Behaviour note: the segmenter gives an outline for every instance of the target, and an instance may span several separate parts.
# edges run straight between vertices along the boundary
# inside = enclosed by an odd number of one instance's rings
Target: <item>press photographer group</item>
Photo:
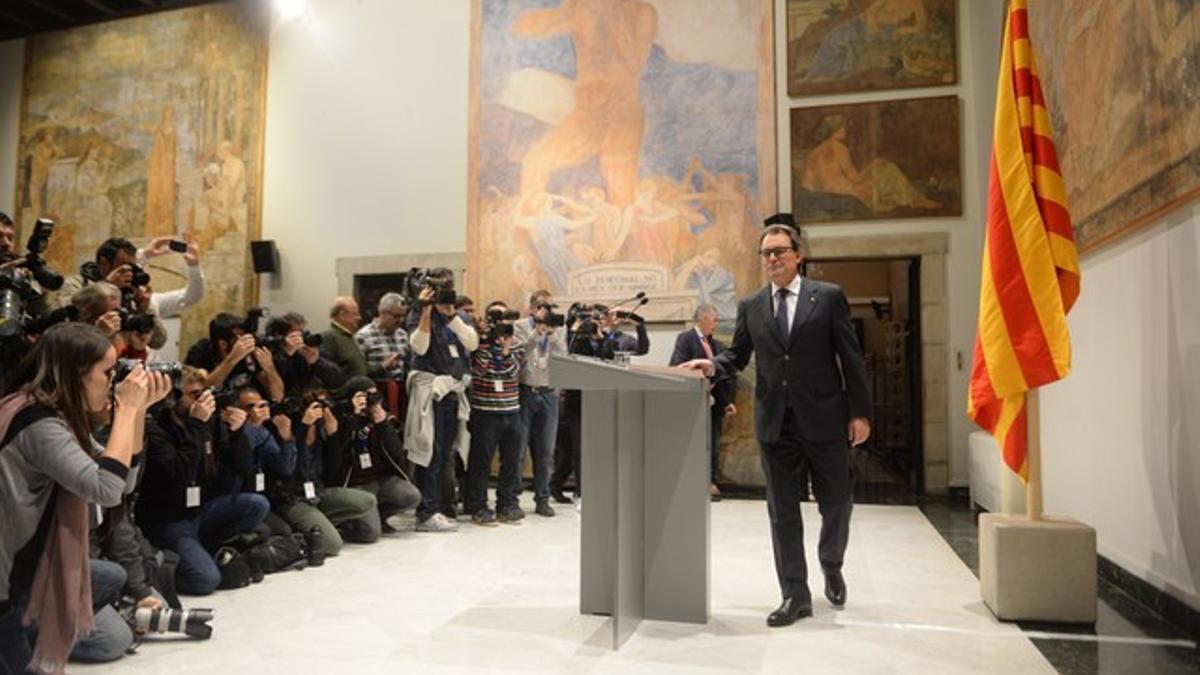
[[[562,313],[549,291],[535,291],[522,311],[495,300],[482,308],[457,291],[450,269],[411,269],[403,290],[382,295],[368,323],[351,297],[332,300],[328,329],[313,333],[305,316],[253,308],[243,316],[221,313],[209,318],[207,336],[188,346],[182,362],[162,362],[157,352],[170,338],[163,321],[198,303],[205,291],[197,244],[163,237],[139,247],[122,238],[110,238],[66,278],[44,260],[55,223],[39,219],[23,251],[15,250],[12,221],[0,219],[0,379],[4,394],[0,407],[0,507],[10,525],[0,536],[0,633],[5,663],[56,669],[69,660],[96,662],[115,660],[155,633],[171,632],[207,639],[216,626],[212,612],[179,599],[257,584],[268,574],[321,566],[347,544],[370,545],[403,527],[426,533],[451,533],[465,520],[482,527],[521,523],[526,517],[518,496],[528,488],[538,517],[554,517],[554,504],[571,504],[580,497],[580,393],[550,387],[549,357],[571,353],[607,359],[647,353],[650,340],[637,308],[646,303],[644,293],[611,306],[574,303]],[[180,254],[187,269],[184,289],[155,291],[148,259]],[[501,470],[493,484],[491,467],[498,448]],[[532,481],[524,479],[525,455],[530,457]]]

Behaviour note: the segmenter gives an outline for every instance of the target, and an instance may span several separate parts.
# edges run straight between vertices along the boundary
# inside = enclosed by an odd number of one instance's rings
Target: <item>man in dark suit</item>
[[[673,366],[697,359],[711,359],[725,350],[725,346],[712,336],[718,322],[718,312],[715,305],[705,303],[697,307],[694,316],[694,328],[678,333],[669,365]],[[709,394],[711,415],[710,442],[711,469],[710,476],[710,493],[714,501],[720,500],[720,492],[717,486],[719,467],[719,445],[724,417],[735,415],[737,411],[734,401],[736,393],[736,375],[731,373],[711,381]]]
[[[811,594],[808,588],[800,503],[801,479],[808,471],[822,517],[818,556],[825,576],[825,595],[836,608],[845,605],[846,587],[841,571],[847,541],[853,496],[847,442],[856,447],[868,438],[870,401],[860,348],[851,323],[848,301],[839,286],[800,277],[799,270],[803,259],[800,232],[787,224],[768,225],[760,239],[759,253],[771,283],[739,302],[734,337],[730,348],[712,360],[697,360],[682,365],[703,370],[707,376],[744,369],[752,353],[757,355],[755,398],[755,430],[760,443],[776,567],[783,597],[782,605],[768,616],[768,626],[785,626],[812,614]]]

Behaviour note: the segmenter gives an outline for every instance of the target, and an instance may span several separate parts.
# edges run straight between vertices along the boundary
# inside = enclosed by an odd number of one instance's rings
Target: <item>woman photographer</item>
[[[50,328],[19,365],[0,404],[0,496],[0,513],[4,513],[5,525],[0,534],[0,662],[11,673],[21,673],[28,667],[44,672],[62,672],[76,640],[94,630],[92,579],[88,558],[89,502],[112,507],[121,501],[134,455],[141,450],[143,421],[147,407],[166,396],[171,386],[163,374],[150,374],[137,367],[119,384],[112,386],[117,354],[108,336],[94,326],[68,322]],[[106,447],[99,447],[92,438],[95,417],[111,413],[111,433]],[[36,645],[30,650],[31,629],[36,628]]]

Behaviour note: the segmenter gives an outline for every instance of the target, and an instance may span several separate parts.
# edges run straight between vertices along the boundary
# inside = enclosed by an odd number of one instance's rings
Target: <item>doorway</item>
[[[855,501],[861,503],[914,503],[924,491],[924,475],[922,399],[920,256],[910,257],[848,259],[812,259],[807,262],[805,275],[810,278],[839,284],[849,300],[852,321],[862,348],[873,409],[871,438],[851,454],[855,480]]]

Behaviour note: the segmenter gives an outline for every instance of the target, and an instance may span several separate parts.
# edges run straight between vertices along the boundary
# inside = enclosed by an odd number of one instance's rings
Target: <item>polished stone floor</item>
[[[1099,584],[1098,620],[1094,627],[1047,623],[1021,622],[1020,626],[1055,669],[1065,675],[1080,675],[1130,673],[1151,673],[1169,675],[1200,672],[1200,648],[1182,632],[1102,578]],[[965,503],[952,501],[923,503],[920,509],[973,574],[978,574],[978,534],[975,515]]]
[[[768,629],[763,619],[778,601],[765,508],[762,501],[728,500],[712,505],[712,620],[705,626],[646,621],[618,653],[608,648],[608,619],[577,614],[579,513],[563,506],[557,518],[543,519],[531,514],[522,525],[481,528],[463,521],[458,534],[434,535],[401,531],[372,546],[351,547],[321,568],[269,576],[262,584],[188,602],[217,609],[215,638],[206,642],[151,640],[138,653],[106,666],[72,667],[72,672],[139,673],[448,673],[459,672],[630,673],[1055,673],[1045,655],[1014,625],[997,622],[979,600],[978,580],[920,510],[910,506],[856,506],[845,573],[850,593],[847,609],[835,612],[820,596],[819,580],[814,580],[815,617],[784,629]],[[813,563],[817,527],[808,527],[809,557]],[[815,504],[804,504],[806,523],[818,523]]]

